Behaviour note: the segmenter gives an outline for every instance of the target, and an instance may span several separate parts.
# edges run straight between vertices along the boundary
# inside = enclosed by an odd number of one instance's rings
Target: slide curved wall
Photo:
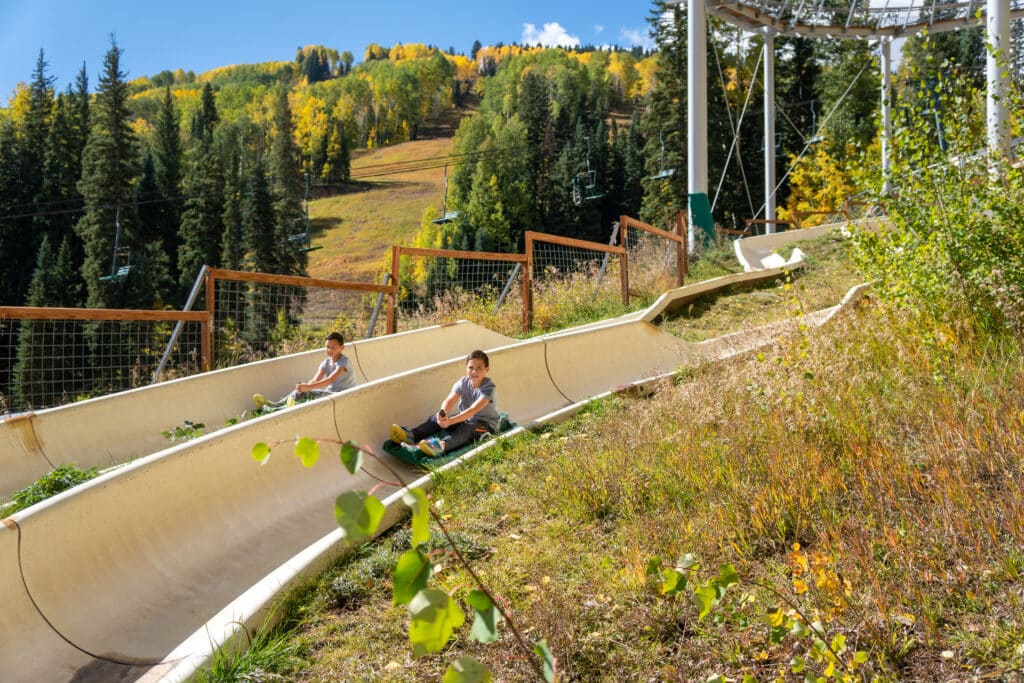
[[[173,681],[186,679],[219,646],[260,623],[271,600],[303,576],[318,571],[346,545],[333,517],[333,500],[346,489],[370,489],[379,480],[392,481],[377,496],[399,493],[399,484],[384,466],[367,457],[365,470],[353,478],[338,464],[337,447],[324,445],[319,463],[304,469],[291,453],[295,435],[355,441],[378,451],[392,421],[412,425],[434,411],[455,380],[464,374],[464,353],[478,346],[488,350],[500,408],[521,426],[622,385],[770,342],[779,327],[745,332],[742,341],[683,342],[647,323],[678,298],[663,297],[644,313],[516,343],[465,323],[351,345],[349,355],[357,356],[361,372],[389,374],[332,397],[251,420],[141,458],[4,520],[0,539],[0,681]],[[279,442],[269,461],[260,466],[251,459],[252,444]],[[384,455],[405,483],[423,473]],[[396,365],[423,361],[433,355],[443,359],[395,374]],[[401,505],[389,506],[388,524],[400,518]],[[217,391],[243,391],[230,381]],[[300,364],[308,374],[311,363],[306,356]]]
[[[312,377],[324,351],[316,350],[179,379],[46,410],[30,413],[0,422],[0,503],[12,492],[32,482],[51,469],[65,463],[74,463],[81,469],[95,467],[104,468],[167,448],[169,444],[161,432],[190,421],[214,428],[252,409],[251,395],[259,392],[273,399],[286,395],[298,381]],[[472,323],[460,322],[346,344],[345,350],[359,384],[461,354],[473,348],[497,346],[511,342],[509,338]]]

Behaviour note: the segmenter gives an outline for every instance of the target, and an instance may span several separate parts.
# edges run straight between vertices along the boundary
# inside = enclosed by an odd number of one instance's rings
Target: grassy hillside
[[[1013,342],[977,338],[965,329],[943,329],[919,336],[901,313],[869,298],[824,329],[799,332],[758,353],[678,373],[645,397],[618,396],[596,403],[567,424],[534,431],[504,444],[438,481],[433,497],[460,548],[493,592],[504,601],[530,641],[547,638],[564,681],[696,681],[720,674],[732,680],[803,680],[803,673],[846,675],[845,680],[952,680],[968,670],[979,679],[1014,680],[1021,670],[1024,501],[1024,361]],[[438,681],[447,664],[465,653],[487,663],[498,681],[534,681],[507,633],[494,645],[471,644],[465,632],[440,656],[412,657],[405,609],[391,606],[390,568],[409,543],[409,531],[400,529],[323,575],[290,601],[283,627],[271,639],[273,645],[250,654],[261,670],[299,681],[353,680]],[[716,300],[716,332],[746,328],[750,309],[738,302],[769,293],[780,301],[770,317],[794,313],[793,300],[834,302],[840,278],[851,271],[842,242],[824,243],[792,290],[779,286],[727,293]],[[656,557],[668,569],[689,553],[698,564],[682,570],[689,583],[673,598],[647,570]],[[463,597],[472,584],[438,544],[436,585]],[[702,617],[693,591],[710,586],[715,597]],[[739,582],[712,589],[734,569]],[[239,680],[215,673],[210,680]]]
[[[933,330],[943,338],[917,336],[902,314],[868,299],[826,328],[794,335],[756,354],[687,371],[643,397],[616,397],[596,403],[565,425],[537,430],[494,448],[462,469],[439,477],[433,496],[457,543],[492,592],[503,600],[530,642],[546,638],[564,681],[756,681],[837,680],[856,681],[1019,680],[1023,664],[1024,508],[1024,364],[1019,346],[952,329]],[[498,644],[483,646],[468,640],[469,622],[441,655],[413,658],[405,609],[391,606],[390,568],[410,540],[402,528],[322,576],[293,601],[273,647],[250,655],[262,668],[302,682],[337,680],[439,681],[447,663],[465,654],[487,663],[498,681],[535,681],[505,628]],[[473,584],[440,545],[433,546],[436,585],[463,598]],[[688,580],[678,595],[666,594],[661,575],[647,572],[658,557],[664,570],[689,554],[696,563],[680,571]],[[711,595],[703,617],[694,591]]]
[[[313,244],[324,247],[309,253],[309,274],[314,277],[366,282],[378,281],[383,268],[390,265],[390,246],[394,244],[409,244],[418,230],[424,210],[433,204],[440,211],[444,195],[443,168],[434,168],[357,181],[350,192],[309,202]],[[369,173],[368,167],[389,164],[447,157],[451,146],[451,137],[436,137],[357,153],[352,160],[352,173],[355,178]]]

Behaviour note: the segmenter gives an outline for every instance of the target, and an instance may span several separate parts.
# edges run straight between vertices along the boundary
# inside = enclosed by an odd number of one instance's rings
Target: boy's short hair
[[[344,340],[343,335],[339,332],[332,332],[327,335],[325,341],[329,341],[334,340],[344,347]]]
[[[477,349],[470,352],[466,358],[467,363],[471,360],[476,359],[481,360],[486,368],[489,368],[489,357],[484,351]]]

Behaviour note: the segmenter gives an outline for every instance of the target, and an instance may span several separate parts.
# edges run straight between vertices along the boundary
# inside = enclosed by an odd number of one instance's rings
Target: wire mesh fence
[[[396,313],[396,329],[405,330],[465,319],[510,336],[524,327],[524,255],[411,248],[395,246],[393,253],[393,276],[398,285]]]
[[[211,269],[205,295],[207,310],[212,313],[214,332],[214,357],[216,367],[228,367],[242,363],[308,350],[321,346],[327,333],[334,331],[342,333],[346,340],[357,340],[385,331],[383,322],[371,328],[371,320],[378,304],[383,304],[382,295],[390,294],[394,287],[296,277]]]
[[[627,248],[629,273],[629,295],[647,301],[652,300],[666,290],[682,285],[687,266],[687,246],[685,236],[685,213],[680,213],[674,234],[627,216],[621,216],[618,225],[621,244]]]
[[[153,311],[98,311],[82,309],[64,315],[79,317],[56,317],[55,309],[8,308],[0,311],[0,412],[9,413],[40,409],[149,384],[163,361],[161,377],[165,379],[192,374],[203,370],[203,313],[187,314]],[[167,348],[177,321],[183,321],[173,346]],[[133,313],[147,315],[149,319],[129,319]],[[104,316],[109,317],[117,315],[117,319],[97,319]],[[153,318],[163,313],[167,316],[162,319]]]
[[[625,247],[606,245],[539,233],[526,232],[526,252],[529,262],[531,324],[536,329],[552,329],[566,320],[601,317],[620,314],[628,303],[627,259]]]
[[[793,211],[793,218],[799,228],[805,228],[837,223],[844,223],[848,220],[845,211],[841,209],[824,209],[822,210],[797,210]]]

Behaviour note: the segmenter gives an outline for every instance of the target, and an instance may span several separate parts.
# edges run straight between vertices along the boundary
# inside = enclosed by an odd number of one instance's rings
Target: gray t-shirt
[[[324,378],[329,377],[339,367],[346,369],[335,381],[326,387],[326,391],[337,392],[354,387],[355,385],[355,378],[353,374],[349,369],[349,360],[343,353],[339,358],[337,363],[333,362],[330,356],[326,357],[319,367],[319,371],[322,373]]]
[[[466,422],[472,424],[479,422],[486,426],[493,432],[497,432],[500,425],[500,416],[497,406],[497,391],[496,386],[490,378],[485,377],[479,388],[473,389],[470,377],[464,376],[453,385],[452,391],[459,395],[459,413],[467,410],[482,396],[489,399],[488,404],[479,412]]]

